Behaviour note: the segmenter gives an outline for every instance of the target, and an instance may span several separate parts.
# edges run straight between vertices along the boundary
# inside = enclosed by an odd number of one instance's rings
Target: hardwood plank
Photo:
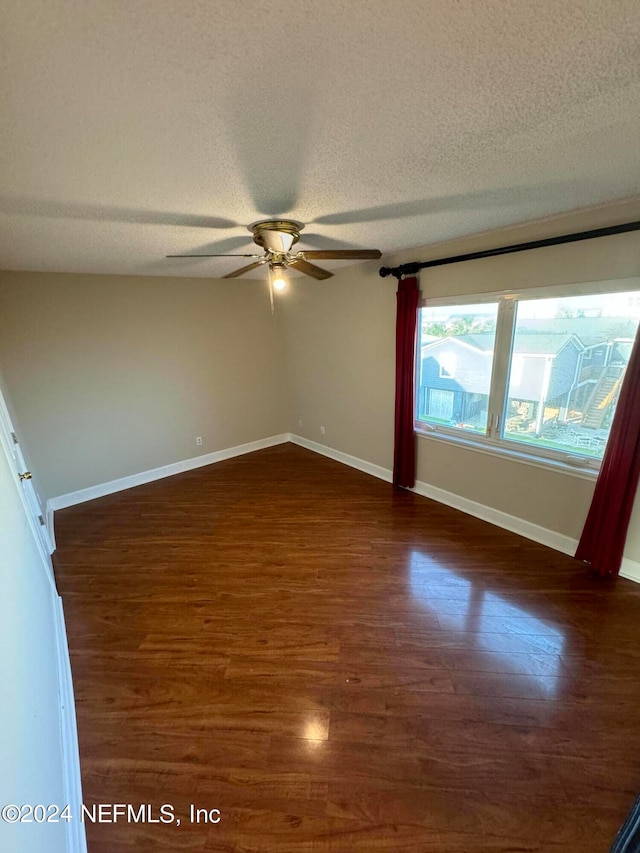
[[[56,576],[64,601],[76,697],[85,802],[171,803],[184,816],[192,805],[222,810],[219,825],[88,824],[89,852],[181,850],[203,853],[526,853],[599,853],[608,849],[640,786],[640,587],[624,580],[606,584],[590,576],[577,561],[507,532],[293,446],[282,445],[56,512]]]

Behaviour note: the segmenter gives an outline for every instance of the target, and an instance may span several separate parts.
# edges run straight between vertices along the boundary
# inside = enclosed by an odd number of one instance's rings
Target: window
[[[417,364],[418,384],[417,419],[423,422],[446,425],[482,434],[486,432],[489,407],[489,398],[498,307],[498,302],[484,304],[427,307],[421,310],[419,351]]]
[[[525,455],[597,468],[603,455],[623,378],[640,319],[640,290],[576,294],[577,285],[563,288],[537,290],[534,294],[497,296],[475,304],[455,303],[425,305],[420,311],[416,379],[416,427],[446,436],[466,436],[478,445]]]

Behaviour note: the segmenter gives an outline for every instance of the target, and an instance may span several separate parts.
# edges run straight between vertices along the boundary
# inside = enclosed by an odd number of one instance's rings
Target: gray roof
[[[575,338],[573,334],[560,332],[547,334],[537,333],[530,334],[518,332],[515,339],[514,352],[522,354],[555,355],[570,341]],[[493,349],[495,337],[494,333],[481,333],[468,335],[457,336],[453,339],[465,343],[483,351],[489,351]]]
[[[518,323],[518,329],[525,333],[564,333],[569,335],[574,334],[586,348],[621,337],[626,338],[635,335],[636,322],[626,317],[583,317],[579,318],[521,319]]]
[[[621,317],[585,317],[583,318],[562,318],[524,319],[518,322],[514,349],[514,353],[556,356],[572,339],[577,346],[589,347],[623,338],[617,345],[623,351],[626,345],[624,341],[634,337],[636,328],[636,321]],[[429,342],[427,346],[435,344],[439,340],[455,340],[473,347],[484,352],[489,352],[494,349],[495,331],[451,336],[447,338],[428,336]],[[428,337],[423,334],[423,341]]]
[[[519,331],[515,337],[514,352],[525,354],[554,355],[558,354],[569,342],[573,341],[579,349],[581,349],[579,340],[574,334],[558,332],[545,334],[539,333],[534,333],[530,334]]]

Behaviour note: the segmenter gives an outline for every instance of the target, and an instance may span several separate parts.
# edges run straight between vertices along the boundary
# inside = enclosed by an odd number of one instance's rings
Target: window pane
[[[417,370],[417,389],[416,420],[486,434],[498,304],[494,303],[479,304],[431,307],[423,308],[420,313]]]
[[[503,431],[503,437],[510,440],[578,455],[602,458],[621,385],[640,317],[640,292],[627,292],[537,300],[519,300],[518,305]]]

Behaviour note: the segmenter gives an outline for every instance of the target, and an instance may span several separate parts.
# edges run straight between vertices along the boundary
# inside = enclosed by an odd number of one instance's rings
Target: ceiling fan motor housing
[[[305,225],[291,220],[265,220],[248,227],[254,234],[254,242],[268,251],[280,254],[286,254],[299,239],[299,233]]]

